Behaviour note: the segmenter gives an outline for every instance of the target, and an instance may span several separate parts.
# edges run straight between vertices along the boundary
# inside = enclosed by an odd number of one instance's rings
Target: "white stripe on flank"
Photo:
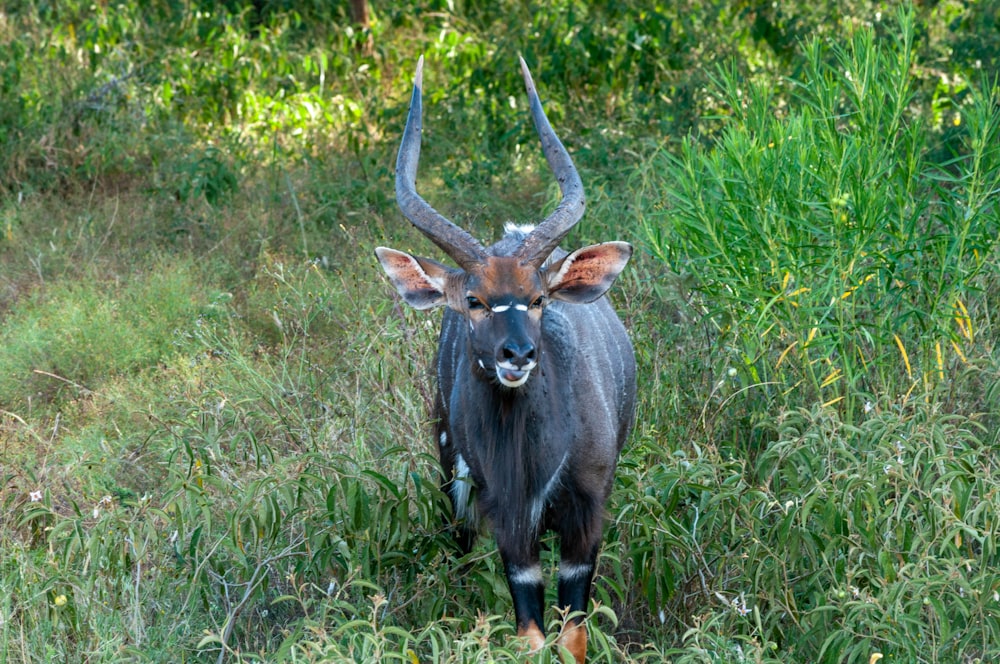
[[[531,527],[537,529],[540,524],[544,508],[550,495],[561,481],[561,475],[568,457],[568,452],[565,452],[558,466],[553,474],[546,483],[539,495],[534,498],[531,505]]]
[[[543,579],[540,566],[536,565],[524,568],[512,567],[508,576],[509,581],[513,585],[539,585],[543,583]]]
[[[444,447],[448,445],[448,439],[447,434],[446,432],[442,432],[440,436],[439,441],[441,447]]]
[[[465,519],[469,512],[469,503],[471,484],[471,479],[469,479],[470,470],[463,457],[459,453],[456,457],[454,473],[454,477],[452,482],[451,491],[455,507],[456,518],[460,520]]]

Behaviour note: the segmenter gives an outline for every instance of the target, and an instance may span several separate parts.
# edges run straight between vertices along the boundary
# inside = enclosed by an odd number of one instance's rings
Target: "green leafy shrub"
[[[661,150],[640,176],[643,226],[653,255],[684,277],[690,310],[710,338],[713,380],[703,387],[699,437],[670,455],[654,446],[639,450],[641,460],[625,466],[619,536],[633,556],[633,575],[652,606],[686,627],[681,646],[668,652],[679,661],[770,661],[867,662],[878,653],[888,661],[988,661],[996,656],[997,620],[996,497],[989,471],[998,461],[994,446],[996,369],[980,360],[990,345],[999,217],[993,200],[1000,178],[996,136],[1000,121],[995,90],[971,90],[958,117],[961,151],[943,165],[932,162],[927,143],[935,118],[913,104],[912,18],[902,14],[899,41],[876,44],[871,31],[861,30],[842,46],[813,44],[802,79],[792,79],[796,102],[777,109],[768,89],[742,83],[733,71],[720,70],[718,87],[731,115],[713,146],[686,141],[676,156]]]
[[[912,108],[912,20],[907,17],[893,49],[875,45],[871,31],[859,31],[847,46],[833,46],[833,66],[818,43],[811,48],[808,68],[796,85],[798,101],[786,112],[776,112],[767,89],[744,87],[733,72],[721,71],[719,86],[733,117],[711,150],[686,140],[678,155],[658,152],[641,181],[646,201],[664,200],[665,205],[643,211],[645,231],[653,252],[675,271],[692,275],[706,316],[722,336],[720,362],[735,369],[748,394],[761,394],[763,407],[785,407],[814,400],[841,407],[851,421],[866,404],[896,399],[895,386],[906,382],[904,393],[929,391],[953,378],[968,365],[968,357],[990,328],[989,312],[979,309],[976,294],[994,274],[992,263],[1000,222],[990,196],[1000,182],[1000,158],[995,90],[971,95],[955,121],[967,127],[960,154],[943,166],[927,161],[928,118]]]

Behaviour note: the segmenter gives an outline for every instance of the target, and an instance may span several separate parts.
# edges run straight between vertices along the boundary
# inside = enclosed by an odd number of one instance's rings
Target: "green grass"
[[[147,269],[131,276],[127,283],[101,280],[100,274],[82,282],[56,281],[23,302],[7,319],[0,343],[4,348],[0,370],[0,399],[13,410],[31,412],[33,402],[41,404],[68,400],[64,390],[81,396],[99,387],[96,382],[153,367],[183,350],[183,340],[178,333],[193,324],[208,306],[207,297],[192,265],[153,259]]]
[[[521,661],[505,579],[489,537],[461,561],[446,529],[429,419],[437,318],[403,307],[383,279],[371,250],[382,243],[426,254],[429,244],[394,210],[392,167],[415,58],[424,52],[428,61],[421,190],[439,209],[488,239],[508,220],[531,222],[558,199],[525,113],[515,55],[528,57],[553,122],[581,166],[590,212],[567,244],[627,238],[640,248],[612,295],[636,343],[641,388],[637,425],[617,472],[590,615],[591,662],[789,662],[985,662],[1000,656],[999,458],[1000,368],[995,357],[1000,169],[997,51],[988,7],[941,3],[896,17],[859,2],[824,9],[791,3],[751,12],[724,3],[666,9],[655,4],[449,7],[414,3],[373,7],[372,55],[340,6],[278,2],[259,7],[120,3],[114,7],[26,5],[0,15],[0,568],[0,662]],[[553,541],[543,563],[553,573],[559,558]],[[558,662],[555,647],[534,659]]]

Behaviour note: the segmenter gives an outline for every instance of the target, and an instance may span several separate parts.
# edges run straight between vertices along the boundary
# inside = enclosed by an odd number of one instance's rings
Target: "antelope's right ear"
[[[455,270],[435,261],[425,258],[417,258],[406,253],[379,246],[375,251],[376,256],[394,286],[407,304],[419,310],[424,310],[448,304],[445,292],[445,287],[448,275]]]

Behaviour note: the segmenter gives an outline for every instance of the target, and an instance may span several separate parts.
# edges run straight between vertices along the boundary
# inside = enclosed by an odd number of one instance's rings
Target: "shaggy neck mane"
[[[547,478],[542,477],[536,460],[539,456],[533,430],[529,397],[524,389],[512,390],[502,389],[494,385],[488,391],[490,396],[482,402],[476,415],[480,420],[482,460],[482,471],[488,491],[481,496],[485,516],[491,520],[498,536],[503,533],[519,542],[519,550],[527,551],[537,536],[539,524],[532,520],[532,499],[541,492]]]

